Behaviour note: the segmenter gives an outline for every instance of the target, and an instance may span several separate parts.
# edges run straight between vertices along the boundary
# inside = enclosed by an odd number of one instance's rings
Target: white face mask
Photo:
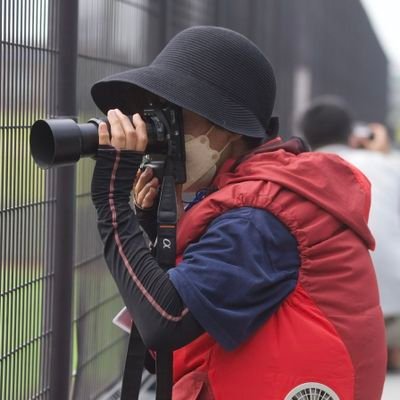
[[[215,127],[214,124],[206,133],[196,137],[189,135],[185,135],[186,165],[187,180],[183,185],[183,191],[195,192],[201,189],[208,187],[212,181],[217,169],[216,165],[222,154],[232,141],[232,139],[228,141],[228,142],[221,151],[213,150],[210,146],[209,135]]]

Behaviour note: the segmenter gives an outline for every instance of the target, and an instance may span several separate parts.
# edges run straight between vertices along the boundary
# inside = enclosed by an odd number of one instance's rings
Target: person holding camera
[[[369,206],[369,184],[363,175],[336,156],[308,152],[302,140],[293,138],[285,142],[277,135],[277,119],[272,116],[276,87],[273,68],[255,44],[237,32],[214,26],[200,26],[186,29],[175,36],[150,65],[111,76],[95,84],[92,90],[94,101],[108,117],[109,124],[99,125],[99,146],[92,184],[92,198],[98,214],[98,227],[104,246],[105,259],[146,348],[156,352],[173,351],[173,399],[264,399],[277,400],[297,398],[301,394],[319,393],[330,399],[377,400],[381,395],[385,374],[386,359],[383,322],[375,276],[368,249],[374,247],[374,240],[367,226]],[[159,257],[154,257],[144,236],[144,231],[156,247],[160,245],[162,226],[156,226],[161,207],[165,178],[148,169],[140,170],[143,156],[148,150],[149,126],[142,110],[151,106],[165,125],[173,125],[176,117],[164,119],[157,110],[168,109],[170,105],[181,110],[185,152],[186,181],[176,183],[177,232],[176,257],[173,267],[166,272]],[[192,202],[185,207],[182,198],[188,192],[197,193]],[[133,194],[137,212],[130,202]],[[165,140],[171,142],[172,132]]]
[[[398,152],[392,148],[387,130],[382,124],[376,123],[366,124],[354,123],[348,107],[341,98],[331,96],[323,96],[314,100],[303,116],[300,123],[304,136],[309,143],[313,150],[337,154],[361,170],[371,182],[371,210],[368,224],[376,239],[376,248],[371,255],[374,263],[380,294],[380,300],[385,320],[388,349],[388,369],[394,371],[400,371],[400,251],[399,245],[400,237],[400,157]]]

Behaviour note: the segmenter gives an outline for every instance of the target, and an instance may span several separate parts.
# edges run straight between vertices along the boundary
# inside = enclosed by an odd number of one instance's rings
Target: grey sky
[[[400,0],[361,0],[368,14],[387,56],[391,63],[393,68],[398,72],[400,72],[400,21]]]

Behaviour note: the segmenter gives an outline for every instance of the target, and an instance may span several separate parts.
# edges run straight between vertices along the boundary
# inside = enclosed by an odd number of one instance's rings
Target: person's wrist
[[[130,194],[136,175],[136,173],[141,163],[143,154],[139,152],[131,150],[118,150],[111,146],[105,145],[99,146],[96,158],[96,163],[92,180],[92,198],[95,206],[101,206],[101,204],[108,200],[111,193],[115,201],[125,201],[129,202],[130,198]]]
[[[143,207],[137,203],[135,196],[134,196],[132,192],[132,201],[135,208],[135,209],[145,213],[147,212],[151,212],[152,211],[156,208],[154,203],[151,207]]]

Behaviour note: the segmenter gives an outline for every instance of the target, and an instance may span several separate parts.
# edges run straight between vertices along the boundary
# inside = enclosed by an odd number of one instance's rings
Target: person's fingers
[[[383,124],[377,123],[369,123],[368,126],[372,132],[377,134],[381,136],[382,137],[387,138],[389,137],[388,132],[386,128]]]
[[[125,149],[130,150],[136,150],[136,134],[135,129],[133,125],[128,116],[127,116],[117,109],[115,111],[123,130],[125,134]]]
[[[135,198],[135,202],[140,208],[144,208],[143,203],[144,199],[150,190],[151,188],[151,186],[145,186],[138,194]]]
[[[153,178],[152,180],[145,185],[144,186],[141,190],[142,191],[137,192],[135,199],[136,203],[140,205],[142,204],[144,198],[150,189],[151,188],[158,190],[159,184],[158,180],[157,178]]]
[[[153,172],[152,168],[148,167],[144,170],[144,171],[139,174],[137,178],[134,190],[135,192],[135,198],[137,195],[143,188],[153,177]]]
[[[99,141],[99,145],[111,145],[110,138],[110,136],[107,125],[105,122],[101,122],[98,127]]]
[[[154,189],[157,192],[159,184],[157,178],[154,178],[144,186],[141,191],[136,194],[135,198],[136,204],[143,208],[144,208],[143,204],[144,200],[148,193]]]
[[[373,135],[372,139],[365,143],[364,142],[364,147],[371,150],[378,151],[385,153],[389,152],[391,144],[390,143],[390,138],[388,134],[387,130],[384,125],[377,123],[372,123],[368,125]]]
[[[357,147],[366,148],[368,148],[370,144],[371,139],[367,138],[357,138]]]
[[[130,122],[128,117],[119,110],[109,110],[107,115],[111,128],[111,145],[119,149],[125,149],[139,151],[143,151],[146,149],[148,140],[147,135],[146,124],[138,113],[132,117],[132,123]]]
[[[146,195],[143,200],[142,205],[141,207],[145,209],[147,208],[151,208],[154,204],[157,197],[158,191],[156,188],[151,187]]]
[[[357,148],[365,149],[374,151],[378,151],[382,153],[388,153],[390,150],[390,142],[387,136],[383,134],[379,131],[373,131],[373,137],[369,138],[357,137],[353,135],[349,137],[349,143],[350,147]]]
[[[133,115],[132,120],[136,133],[136,149],[134,150],[141,151],[145,151],[148,141],[147,131],[145,122],[138,113],[137,113]]]
[[[124,149],[126,144],[126,140],[124,131],[119,118],[116,112],[116,110],[109,110],[107,115],[111,128],[111,145],[118,149]]]
[[[364,138],[366,137],[359,137],[354,134],[350,136],[349,141],[349,145],[354,148],[361,148],[373,151],[377,151],[379,152],[386,153],[390,151],[391,144],[390,143],[390,139],[387,133],[386,129],[379,124],[368,124],[369,127],[372,133],[372,137]]]

